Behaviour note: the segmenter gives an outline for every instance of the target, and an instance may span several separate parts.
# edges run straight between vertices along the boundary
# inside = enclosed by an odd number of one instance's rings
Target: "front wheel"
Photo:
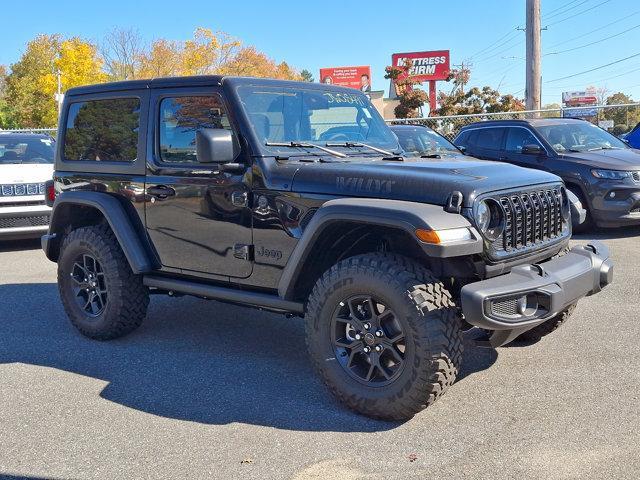
[[[333,394],[348,407],[370,417],[388,420],[404,420],[430,405],[454,382],[461,364],[463,343],[460,319],[450,294],[441,282],[426,269],[404,257],[390,254],[366,254],[343,260],[328,271],[318,280],[309,299],[306,318],[306,339],[311,359],[320,376]]]

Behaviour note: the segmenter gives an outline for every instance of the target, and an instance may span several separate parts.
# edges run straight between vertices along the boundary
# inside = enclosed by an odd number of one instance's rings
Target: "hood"
[[[528,169],[500,162],[485,161],[462,155],[446,155],[439,159],[407,158],[403,161],[383,161],[379,159],[361,158],[351,158],[347,161],[335,161],[328,163],[310,163],[300,162],[292,182],[292,191],[302,193],[311,193],[361,197],[373,197],[421,202],[444,206],[450,194],[454,191],[459,191],[464,195],[463,207],[470,207],[478,195],[495,191],[561,181],[559,177],[543,171]]]
[[[0,164],[0,184],[38,183],[42,183],[53,178],[54,164]]]
[[[604,150],[577,152],[568,152],[561,155],[562,159],[578,162],[591,167],[616,170],[640,170],[640,150],[635,149],[625,148],[626,149]]]

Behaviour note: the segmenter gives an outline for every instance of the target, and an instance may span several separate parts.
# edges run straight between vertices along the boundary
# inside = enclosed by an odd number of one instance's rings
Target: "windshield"
[[[626,144],[614,136],[602,129],[588,122],[582,122],[578,123],[571,123],[541,126],[537,128],[538,132],[543,136],[557,153],[570,152],[593,151],[607,149],[618,149],[627,148]]]
[[[456,147],[446,139],[434,131],[426,127],[399,127],[393,129],[399,140],[401,146],[406,153],[418,156],[445,153],[461,153]]]
[[[325,90],[284,87],[242,86],[237,89],[241,102],[253,129],[262,146],[268,143],[310,143],[325,146],[329,144],[344,143],[344,154],[353,148],[358,148],[358,154],[368,153],[379,154],[362,146],[349,143],[363,143],[387,150],[398,150],[398,145],[396,139],[367,97],[358,91],[348,92],[329,89]],[[281,151],[283,146],[270,146],[269,149]],[[313,154],[323,154],[318,149]]]
[[[11,135],[3,135],[0,135],[0,164],[52,164],[54,160],[54,140],[49,137],[41,136]]]

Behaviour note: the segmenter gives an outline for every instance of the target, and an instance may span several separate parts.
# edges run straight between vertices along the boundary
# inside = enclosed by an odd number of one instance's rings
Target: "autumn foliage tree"
[[[421,107],[430,100],[428,94],[424,91],[415,87],[421,84],[414,76],[410,75],[410,70],[413,64],[412,59],[406,59],[403,65],[397,66],[391,66],[386,68],[385,78],[393,81],[399,101],[399,104],[395,107],[394,112],[397,118],[414,118],[419,116]]]
[[[62,92],[76,86],[110,81],[158,77],[215,74],[238,75],[302,80],[300,73],[285,62],[277,62],[253,46],[243,46],[240,40],[225,33],[204,28],[196,28],[192,38],[185,40],[156,39],[146,46],[136,31],[115,29],[109,32],[99,45],[76,37],[66,39],[58,35],[39,35],[30,42],[21,58],[8,69],[0,69],[0,128],[17,126],[26,128],[57,126],[57,106],[53,96],[57,89],[57,71],[61,74]]]

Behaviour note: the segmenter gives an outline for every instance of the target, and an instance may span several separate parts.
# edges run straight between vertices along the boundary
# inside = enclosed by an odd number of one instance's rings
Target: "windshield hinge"
[[[445,205],[444,210],[449,213],[454,213],[458,214],[461,212],[463,201],[463,197],[462,193],[458,191],[453,191],[449,196]]]

